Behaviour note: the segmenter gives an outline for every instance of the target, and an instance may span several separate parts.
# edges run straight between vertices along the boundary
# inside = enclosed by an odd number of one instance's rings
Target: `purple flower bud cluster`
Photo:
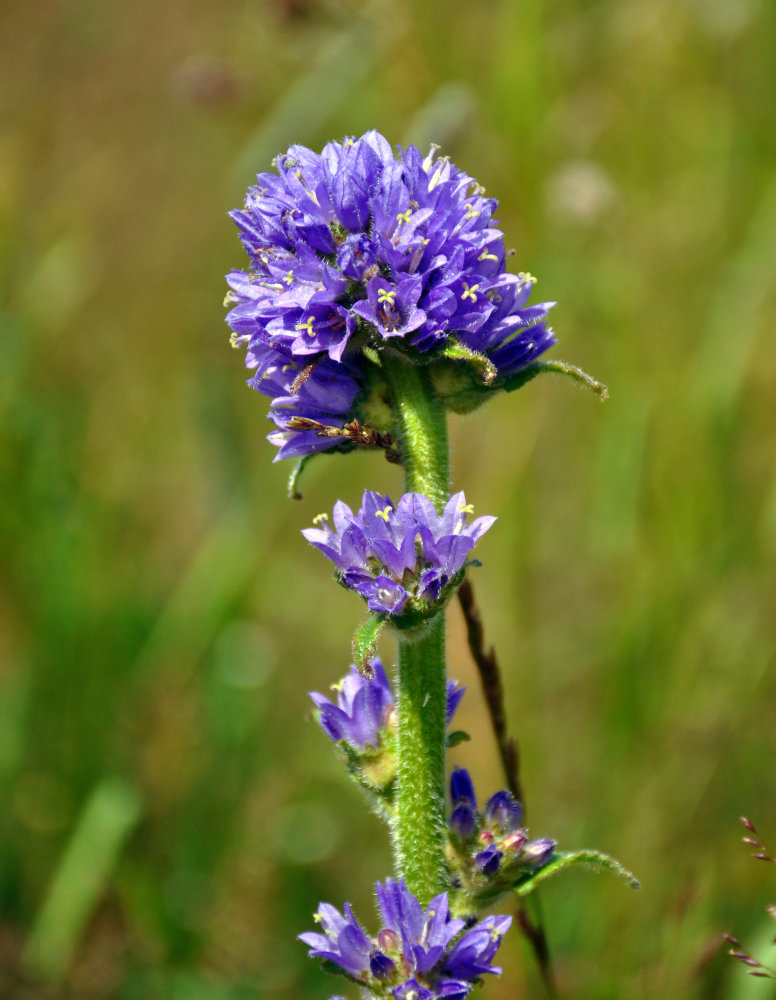
[[[521,826],[522,807],[507,790],[501,790],[490,797],[481,813],[478,809],[476,797],[471,777],[465,768],[456,768],[451,775],[450,790],[452,809],[450,820],[452,864],[460,881],[466,888],[475,889],[484,886],[509,885],[519,881],[521,876],[539,868],[551,860],[555,847],[555,841],[544,837],[530,842],[526,829]]]
[[[334,743],[345,742],[354,752],[384,749],[393,737],[396,725],[395,696],[381,660],[377,658],[372,661],[374,676],[370,679],[361,675],[355,666],[351,665],[350,672],[334,687],[337,697],[336,705],[325,696],[317,692],[311,692],[310,696],[316,706],[319,723],[326,734]],[[455,680],[447,680],[447,707],[446,720],[449,725],[465,691]]]
[[[300,938],[309,948],[309,955],[331,963],[331,969],[341,973],[366,988],[371,996],[392,997],[396,1000],[462,1000],[470,993],[475,981],[485,974],[499,974],[502,969],[491,964],[512,919],[507,916],[489,916],[467,931],[465,921],[450,916],[447,893],[437,895],[425,910],[403,882],[390,879],[375,886],[383,925],[376,937],[369,937],[355,917],[348,903],[341,913],[330,904],[320,903],[316,918],[322,932],[303,933]]]
[[[338,440],[293,425],[301,417],[336,426],[362,416],[358,402],[370,380],[379,376],[378,352],[390,346],[426,362],[434,352],[453,343],[487,357],[499,376],[508,376],[527,366],[556,341],[545,320],[553,303],[527,305],[534,280],[529,274],[506,274],[504,237],[492,216],[496,205],[472,179],[433,149],[425,159],[414,146],[396,154],[384,137],[372,130],[359,138],[329,143],[320,154],[296,145],[276,159],[277,173],[261,173],[248,193],[244,207],[231,213],[250,261],[248,271],[234,270],[228,276],[232,344],[247,346],[246,364],[256,372],[248,383],[271,399],[270,416],[280,429],[268,436],[280,449],[277,458],[306,454],[338,445]]]
[[[330,527],[326,514],[318,518],[319,527],[303,530],[304,536],[336,565],[339,580],[346,586],[357,591],[375,612],[398,616],[406,611],[425,611],[447,597],[459,580],[459,576],[476,541],[489,529],[496,519],[490,516],[479,517],[467,526],[467,515],[471,510],[462,492],[452,495],[440,516],[430,500],[421,494],[407,492],[394,507],[389,497],[367,490],[357,515],[342,501],[338,501],[333,510],[334,527]]]

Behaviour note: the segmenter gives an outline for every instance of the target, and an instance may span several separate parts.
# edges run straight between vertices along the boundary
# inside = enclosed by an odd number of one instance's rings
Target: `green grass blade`
[[[117,779],[107,779],[98,785],[88,800],[67,846],[44,903],[27,941],[23,957],[24,963],[33,974],[49,982],[58,981],[66,971],[84,927],[105,889],[125,841],[141,816],[141,803],[131,786]]]

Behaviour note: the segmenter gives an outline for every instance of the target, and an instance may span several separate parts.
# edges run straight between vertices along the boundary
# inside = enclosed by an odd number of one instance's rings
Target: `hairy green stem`
[[[389,385],[396,419],[396,437],[405,471],[405,490],[422,493],[429,498],[440,512],[449,496],[449,454],[447,434],[446,411],[438,399],[425,368],[405,360],[394,351],[385,350],[381,356],[382,367]]]
[[[446,866],[444,852],[446,836],[445,783],[445,714],[446,692],[444,650],[444,615],[439,613],[422,638],[415,642],[399,641],[398,752],[398,800],[393,832],[397,868],[410,889],[425,906],[434,895],[446,888]]]
[[[405,879],[408,889],[425,905],[447,886],[445,850],[447,828],[445,798],[445,737],[446,719],[445,618],[440,610],[419,637],[399,640],[398,761],[396,811],[392,829],[397,871]],[[425,494],[440,512],[449,496],[449,459],[445,410],[436,398],[425,369],[406,361],[393,351],[384,350],[381,359],[396,416],[396,437],[405,470],[405,490]]]

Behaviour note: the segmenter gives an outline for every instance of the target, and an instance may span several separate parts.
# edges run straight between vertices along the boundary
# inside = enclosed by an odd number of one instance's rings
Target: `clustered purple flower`
[[[481,535],[489,529],[497,518],[482,515],[467,526],[467,514],[473,509],[466,502],[463,492],[453,494],[440,516],[429,499],[418,493],[405,493],[395,506],[387,496],[366,490],[357,516],[342,500],[336,503],[333,510],[334,529],[330,526],[326,514],[316,518],[319,527],[303,530],[304,536],[335,564],[340,581],[366,599],[371,610],[396,616],[408,608],[422,610],[447,596],[465,566],[468,555]]]
[[[318,711],[318,721],[326,734],[335,744],[344,741],[354,751],[383,748],[389,734],[393,733],[396,724],[395,695],[381,660],[376,657],[372,662],[374,676],[370,679],[361,675],[355,666],[351,665],[350,672],[334,687],[337,697],[336,705],[325,696],[317,692],[309,693]],[[455,680],[447,680],[447,704],[446,721],[449,725],[465,691]]]
[[[335,969],[366,988],[374,996],[392,997],[396,1000],[463,1000],[470,992],[475,980],[487,973],[499,974],[502,970],[491,963],[511,922],[509,916],[489,916],[464,933],[465,921],[450,917],[447,893],[436,896],[425,911],[403,882],[390,879],[376,885],[383,926],[376,937],[369,937],[354,916],[349,904],[345,904],[343,914],[326,902],[320,905],[316,917],[322,931],[301,934],[300,939],[310,948],[309,955],[329,961]]]
[[[433,148],[425,160],[413,145],[397,155],[384,137],[372,130],[361,137],[327,144],[320,155],[298,144],[276,159],[277,173],[260,173],[242,208],[231,213],[251,262],[247,271],[233,270],[227,277],[233,345],[247,345],[246,365],[256,371],[249,384],[272,399],[270,416],[280,429],[268,436],[280,449],[277,458],[306,454],[338,445],[338,438],[319,437],[316,431],[292,426],[299,416],[338,426],[359,416],[358,399],[379,367],[374,353],[391,345],[427,361],[432,352],[454,343],[486,356],[500,377],[525,368],[556,341],[545,321],[552,303],[527,305],[534,279],[529,274],[506,274],[504,237],[492,216],[496,203],[468,176]]]
[[[460,879],[471,889],[487,884],[509,884],[519,880],[520,876],[536,870],[551,860],[556,842],[546,837],[529,842],[527,830],[521,826],[522,806],[506,789],[492,795],[481,813],[478,809],[476,797],[471,777],[465,768],[456,768],[451,775],[450,792],[452,807],[450,826],[454,848],[454,866]]]

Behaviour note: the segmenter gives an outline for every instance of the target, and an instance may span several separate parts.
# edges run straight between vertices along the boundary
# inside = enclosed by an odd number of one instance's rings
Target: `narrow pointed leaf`
[[[370,663],[376,655],[376,643],[380,633],[385,626],[386,622],[384,615],[372,615],[357,628],[352,641],[352,651],[355,664],[360,674],[368,679],[372,679],[375,673]]]
[[[316,455],[306,455],[300,458],[296,463],[289,477],[288,486],[288,498],[294,500],[300,500],[304,498],[299,490],[299,482],[302,474],[309,461]]]
[[[518,895],[526,895],[534,890],[538,884],[553,876],[564,869],[579,866],[608,870],[623,880],[632,888],[636,890],[641,888],[640,884],[633,874],[613,858],[601,852],[586,850],[576,852],[561,854],[516,886],[515,890]]]
[[[566,376],[591,390],[603,401],[607,400],[609,395],[607,386],[576,366],[560,361],[537,361],[511,376],[504,379],[503,383],[499,382],[493,388],[502,388],[508,392],[518,389],[537,376],[544,373],[554,373]]]

